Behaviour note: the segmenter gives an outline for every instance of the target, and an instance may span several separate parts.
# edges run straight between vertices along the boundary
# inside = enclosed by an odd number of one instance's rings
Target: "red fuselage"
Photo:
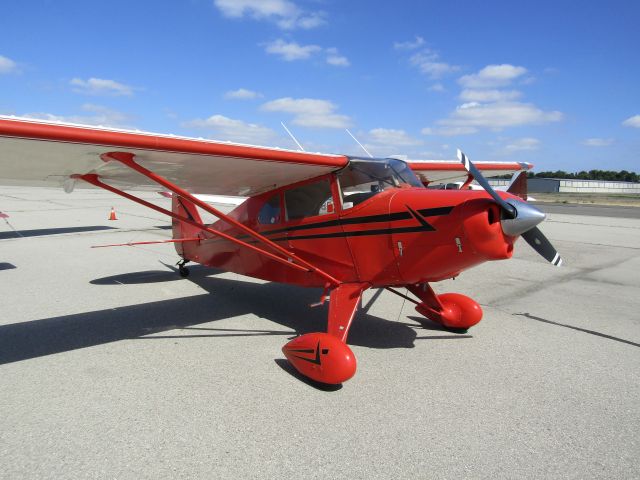
[[[343,282],[365,282],[375,287],[434,282],[457,276],[461,271],[490,260],[511,258],[515,238],[504,235],[501,227],[499,208],[484,191],[433,190],[405,185],[381,191],[350,208],[344,208],[336,174],[331,174],[250,198],[232,211],[229,215]],[[322,287],[327,282],[317,275],[292,269],[255,252],[209,234],[199,232],[202,241],[177,245],[178,251],[184,258],[209,266],[267,280],[306,286]],[[289,220],[285,203],[287,189],[327,179],[331,189],[331,207],[322,214]],[[266,203],[276,197],[275,208],[283,214],[271,218],[269,224],[260,224]],[[247,237],[221,221],[212,224],[213,228],[249,241]],[[175,227],[174,237],[192,236]]]

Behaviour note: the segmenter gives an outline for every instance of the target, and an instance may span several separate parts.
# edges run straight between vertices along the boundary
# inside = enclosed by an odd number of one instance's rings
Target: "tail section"
[[[203,223],[201,217],[195,205],[189,201],[175,194],[172,197],[172,211],[177,214],[199,223]],[[197,237],[201,230],[198,228],[173,218],[172,223],[173,239],[192,238]],[[184,245],[181,241],[174,244],[178,254],[184,258]]]
[[[528,194],[527,181],[527,171],[521,171],[514,174],[509,185],[506,190],[507,192],[517,196],[521,198],[522,200],[527,201]]]

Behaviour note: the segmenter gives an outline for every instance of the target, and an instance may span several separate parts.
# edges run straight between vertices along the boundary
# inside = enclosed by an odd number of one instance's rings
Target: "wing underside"
[[[146,133],[0,117],[0,184],[43,186],[63,186],[68,190],[74,187],[69,175],[95,173],[105,182],[129,189],[160,189],[154,182],[117,162],[104,162],[100,156],[111,152],[126,152],[134,154],[137,163],[193,193],[217,195],[249,196],[334,171],[346,165],[348,161],[345,156],[317,154]],[[78,186],[85,186],[84,182],[78,182]]]

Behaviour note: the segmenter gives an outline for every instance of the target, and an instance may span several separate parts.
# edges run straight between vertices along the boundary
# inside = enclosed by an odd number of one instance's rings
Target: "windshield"
[[[358,204],[382,191],[403,186],[423,187],[409,166],[403,161],[391,158],[385,159],[363,159],[351,158],[348,166],[338,173],[343,205],[343,209],[348,209]]]

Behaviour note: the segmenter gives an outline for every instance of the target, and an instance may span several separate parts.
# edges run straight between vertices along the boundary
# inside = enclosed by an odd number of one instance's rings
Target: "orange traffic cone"
[[[112,207],[109,215],[108,220],[117,220],[116,213],[114,207]]]

